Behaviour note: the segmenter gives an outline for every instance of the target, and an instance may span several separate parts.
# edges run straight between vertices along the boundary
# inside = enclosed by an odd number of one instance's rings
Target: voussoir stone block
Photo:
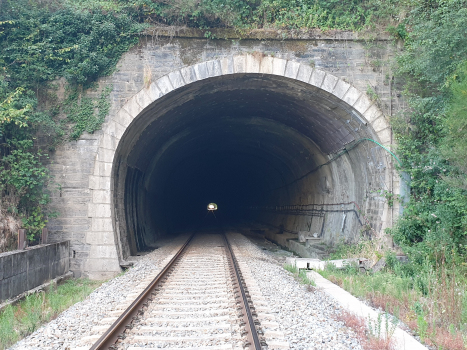
[[[367,94],[362,93],[360,97],[355,103],[353,106],[355,109],[363,115],[369,108],[372,104],[372,101],[365,95]]]
[[[98,161],[100,161],[108,163],[112,163],[113,161],[114,156],[115,152],[114,150],[111,150],[100,147],[98,150]]]
[[[300,65],[300,63],[293,61],[287,61],[285,72],[284,76],[289,78],[296,79],[297,76],[299,71]]]
[[[222,71],[221,64],[219,60],[210,60],[212,61],[207,61],[206,64],[208,72],[208,74],[210,77],[214,77],[222,75]]]
[[[222,72],[223,75],[230,74],[234,74],[234,67],[233,58],[232,56],[229,56],[225,57],[220,60]]]
[[[134,96],[126,103],[124,104],[122,108],[124,109],[134,118],[141,112],[143,108],[138,104],[135,96]]]
[[[261,59],[260,68],[260,73],[267,74],[272,74],[273,70],[273,57],[267,56],[266,56]]]
[[[343,99],[345,102],[351,106],[353,106],[362,94],[360,91],[355,88],[356,87],[351,86],[344,96]]]
[[[95,189],[99,190],[100,189],[110,189],[110,183],[111,181],[109,176],[98,176],[90,175],[89,178],[89,188],[94,190]]]
[[[106,203],[110,204],[111,200],[110,195],[110,190],[92,190],[92,202],[96,204],[106,204]]]
[[[101,162],[101,161],[96,160],[95,162],[93,175],[98,176],[111,176],[112,164],[112,163]]]
[[[154,101],[164,95],[155,82],[154,82],[150,84],[147,90],[148,96]]]
[[[188,66],[190,67],[187,67],[180,69],[180,72],[186,84],[189,84],[194,82],[197,81],[196,74],[192,66]]]
[[[377,133],[379,139],[381,144],[382,144],[385,146],[387,146],[391,144],[391,130],[388,126],[388,128],[381,130],[378,132]]]
[[[114,136],[104,133],[102,136],[100,144],[101,147],[107,149],[114,150],[117,148],[119,140]]]
[[[110,218],[111,216],[111,209],[110,204],[102,204],[88,203],[88,217],[105,217]]]
[[[244,55],[237,55],[239,56],[234,56],[233,60],[234,66],[234,72],[237,73],[246,73],[246,56]]]
[[[130,125],[131,122],[133,121],[134,117],[129,114],[125,109],[121,108],[118,112],[112,119],[119,124],[125,128]]]
[[[326,74],[326,75],[321,86],[321,90],[322,89],[331,93],[332,93],[339,79],[335,76],[330,74]]]
[[[113,120],[110,120],[105,126],[103,130],[105,131],[103,132],[117,139],[120,140],[126,129],[126,126],[120,124]]]
[[[153,101],[152,100],[149,96],[146,91],[146,89],[143,89],[139,91],[135,96],[137,102],[140,106],[143,109],[150,105]]]
[[[176,70],[168,74],[172,87],[175,89],[179,88],[185,85],[185,83],[181,74],[180,71]]]
[[[205,62],[201,63],[200,63],[193,66],[197,79],[198,80],[202,80],[208,78],[209,78],[209,76],[206,64]]]
[[[284,76],[285,72],[286,65],[287,61],[283,59],[274,57],[273,60],[273,67],[272,74],[277,75]]]
[[[156,83],[160,90],[164,95],[172,91],[173,89],[173,88],[168,76],[166,75],[167,76],[163,76],[156,81]]]
[[[300,68],[299,68],[297,76],[297,80],[304,81],[302,82],[309,83],[313,70],[313,68],[309,66],[304,64],[300,64]]]
[[[251,54],[247,54],[246,57],[246,67],[245,72],[252,73],[259,73],[260,71],[261,58],[263,58],[260,55],[256,56]]]
[[[311,76],[310,81],[309,83],[319,88],[321,88],[321,86],[324,80],[326,73],[323,71],[316,69],[314,69]]]
[[[333,91],[332,92],[335,96],[341,99],[342,99],[347,92],[350,88],[350,84],[341,79],[339,79]]]
[[[378,107],[374,104],[373,103],[363,115],[368,122],[371,123],[380,117],[382,114]]]

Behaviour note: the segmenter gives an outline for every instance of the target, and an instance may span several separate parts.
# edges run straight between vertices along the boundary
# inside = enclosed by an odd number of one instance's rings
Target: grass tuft
[[[383,320],[383,317],[378,317],[378,320],[373,326],[370,322],[367,326],[365,319],[349,312],[345,311],[336,316],[337,321],[342,321],[346,326],[354,331],[364,350],[395,350],[396,346],[396,343],[392,336],[394,331],[395,326],[389,326],[389,319],[387,314],[385,315],[386,323],[386,331],[384,334],[381,332]]]
[[[56,318],[60,313],[76,303],[83,300],[94,290],[103,283],[101,281],[92,281],[85,279],[75,279],[69,280],[58,286],[52,286],[48,291],[30,295],[14,305],[7,306],[0,314],[0,350],[5,349],[28,335],[32,333],[42,325]]]
[[[314,280],[310,279],[307,275],[305,270],[300,270],[294,265],[285,264],[284,266],[283,264],[283,268],[293,274],[294,278],[300,282],[302,284],[308,285],[309,286],[316,287],[316,284]],[[308,289],[310,291],[314,291],[313,287]]]
[[[386,268],[380,272],[374,273],[369,272],[361,273],[354,267],[350,266],[345,269],[340,270],[328,265],[325,270],[320,272],[323,276],[346,290],[357,297],[368,300],[372,306],[383,310],[393,315],[403,322],[419,335],[422,342],[437,349],[450,350],[463,350],[467,348],[467,295],[466,291],[467,281],[466,275],[461,264],[447,264],[445,259],[440,259],[436,266],[429,264],[416,264],[412,262],[403,265],[395,258],[393,253],[386,253]]]

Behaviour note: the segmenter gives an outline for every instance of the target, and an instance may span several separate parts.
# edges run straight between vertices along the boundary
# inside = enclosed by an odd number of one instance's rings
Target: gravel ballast
[[[162,242],[161,247],[143,256],[139,257],[135,265],[124,274],[106,282],[94,291],[84,300],[74,305],[59,315],[56,319],[41,327],[32,334],[9,348],[13,350],[33,349],[68,350],[89,348],[83,340],[93,334],[93,328],[100,325],[100,320],[107,317],[115,309],[135,290],[136,286],[148,276],[161,269],[163,260],[185,241],[187,236],[181,236],[172,241]]]
[[[341,321],[335,321],[335,317],[342,309],[334,300],[318,290],[313,290],[295,280],[292,274],[283,268],[284,257],[262,249],[250,242],[244,235],[233,233],[229,235],[231,242],[239,250],[235,253],[238,260],[247,264],[263,296],[268,302],[269,307],[275,315],[275,319],[289,344],[290,349],[304,350],[321,349],[362,349],[353,331],[345,327]]]
[[[288,343],[289,349],[351,349],[360,350],[361,347],[353,332],[334,318],[341,310],[340,306],[332,299],[318,290],[311,289],[295,280],[292,274],[282,267],[285,257],[262,249],[241,234],[230,232],[228,236],[239,262],[243,266],[245,278],[253,281],[261,297],[267,304],[268,314],[274,315],[274,321],[266,320],[262,327],[267,341],[269,334],[283,334],[283,341],[271,341],[269,349],[284,349],[283,344]],[[59,349],[64,350],[87,349],[91,346],[83,340],[92,336],[92,330],[102,324],[101,320],[109,316],[130,295],[136,291],[135,286],[143,282],[161,268],[163,262],[188,237],[185,235],[163,245],[159,249],[139,258],[135,265],[124,274],[105,283],[94,291],[83,301],[76,304],[64,312],[57,318],[10,348],[15,350],[24,349]],[[268,329],[269,324],[277,324],[279,329]],[[259,318],[261,322],[261,312]]]

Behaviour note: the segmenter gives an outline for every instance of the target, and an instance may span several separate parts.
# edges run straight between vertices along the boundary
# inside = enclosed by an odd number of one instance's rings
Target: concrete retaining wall
[[[70,241],[64,241],[51,244],[42,245],[31,247],[26,250],[9,252],[0,254],[0,302],[16,296],[26,291],[34,288],[49,280],[68,272],[70,265]]]

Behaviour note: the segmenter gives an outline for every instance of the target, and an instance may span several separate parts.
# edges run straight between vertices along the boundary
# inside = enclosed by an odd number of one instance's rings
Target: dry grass
[[[143,75],[144,85],[145,88],[148,89],[152,82],[152,72],[151,68],[149,64],[145,64],[144,67]]]
[[[364,318],[355,315],[346,311],[344,311],[335,318],[339,321],[342,321],[346,326],[354,331],[360,343],[364,350],[396,350],[396,343],[390,334],[388,337],[378,337],[371,333]]]
[[[322,272],[323,276],[358,297],[368,300],[373,306],[396,316],[412,330],[419,335],[422,341],[433,348],[445,350],[467,350],[467,270],[461,262],[447,264],[447,252],[443,250],[437,253],[434,265],[428,264],[416,265],[412,263],[405,265],[394,263],[385,270],[377,273],[370,273],[362,274],[355,269],[339,270],[328,269]],[[382,256],[382,240],[368,241],[364,240],[355,245],[339,247],[333,258],[345,258],[366,257],[374,262]]]
[[[20,227],[22,223],[17,214],[11,213],[7,210],[5,208],[9,206],[12,206],[9,201],[5,200],[5,198],[2,198],[2,202],[0,206],[0,253],[13,250],[17,248],[17,232]]]
[[[354,294],[364,298],[370,302],[372,306],[384,310],[389,313],[396,316],[410,328],[418,334],[423,342],[438,349],[449,350],[466,350],[462,329],[464,308],[463,303],[463,294],[461,290],[461,285],[457,280],[455,273],[450,272],[445,266],[440,266],[438,270],[429,277],[429,286],[427,294],[423,295],[419,290],[398,288],[396,282],[393,283],[393,289],[386,287],[378,290],[376,286],[384,276],[380,276],[376,283],[372,283],[370,279],[377,279],[378,275],[345,276],[344,273],[327,276],[328,279]],[[391,277],[386,276],[387,284],[391,284]],[[414,305],[418,305],[418,309]]]

